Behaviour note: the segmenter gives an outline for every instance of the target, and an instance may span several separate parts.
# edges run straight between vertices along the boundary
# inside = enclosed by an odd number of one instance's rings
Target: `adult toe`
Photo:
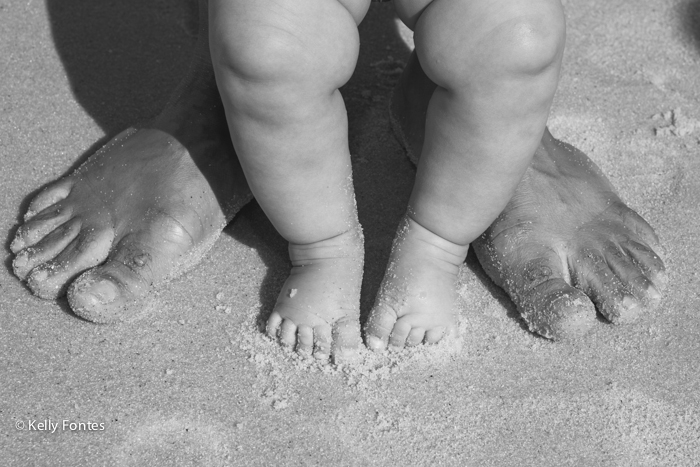
[[[632,240],[628,240],[621,245],[624,250],[644,272],[645,276],[649,278],[658,290],[661,292],[665,289],[668,283],[668,278],[663,260],[649,247],[639,242]]]
[[[80,273],[101,263],[107,258],[113,239],[113,232],[107,229],[101,230],[87,228],[83,226],[79,234],[53,259],[34,268],[27,278],[27,284],[34,294],[45,299],[54,299],[64,294],[69,283]]]
[[[570,259],[570,266],[572,270],[572,278],[575,285],[586,293],[596,305],[599,312],[614,324],[620,324],[632,322],[637,319],[643,308],[640,302],[622,282],[611,269],[602,253],[595,248],[583,249],[576,255]]]
[[[633,295],[645,305],[654,306],[659,303],[662,296],[649,277],[648,278],[643,269],[638,266],[633,259],[623,251],[620,247],[615,244],[609,244],[604,249],[604,257],[611,270],[615,273],[620,280]]]
[[[39,213],[43,211],[66,198],[70,194],[72,183],[69,178],[65,178],[58,181],[47,187],[38,193],[32,200],[29,205],[24,217],[25,221],[32,219]]]
[[[80,231],[81,221],[77,218],[73,218],[58,227],[32,246],[24,249],[17,253],[13,262],[13,271],[18,278],[24,280],[33,268],[41,264],[53,259],[71,243],[76,238]]]
[[[50,206],[49,208],[35,215],[18,228],[9,249],[15,254],[26,248],[32,246],[38,242],[72,218],[72,210],[68,207],[64,207],[59,204]]]

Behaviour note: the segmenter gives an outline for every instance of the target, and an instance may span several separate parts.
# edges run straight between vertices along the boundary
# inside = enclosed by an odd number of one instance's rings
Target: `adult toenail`
[[[28,262],[28,254],[26,251],[22,251],[16,256],[13,262],[13,267],[16,269],[20,269],[25,268]]]
[[[649,286],[647,290],[647,294],[648,294],[650,299],[655,300],[659,300],[662,296],[656,288],[652,285],[650,286]]]
[[[44,269],[40,269],[36,270],[31,274],[30,279],[34,282],[41,282],[47,279],[48,275],[48,272]]]
[[[13,240],[10,246],[10,250],[12,251],[16,251],[20,250],[24,248],[24,242],[20,237],[18,234]]]
[[[103,280],[92,285],[90,292],[93,295],[98,299],[100,303],[104,304],[111,303],[116,298],[117,294],[117,289],[116,285],[112,282],[107,280]]]
[[[634,298],[630,296],[625,296],[622,301],[622,304],[625,309],[629,311],[633,310],[638,307],[639,307],[639,302]]]

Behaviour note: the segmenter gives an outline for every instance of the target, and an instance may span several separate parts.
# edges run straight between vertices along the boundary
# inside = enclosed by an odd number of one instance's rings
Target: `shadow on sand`
[[[196,0],[121,0],[117,2],[95,2],[91,0],[46,0],[55,46],[64,66],[76,99],[107,135],[77,158],[70,172],[124,128],[155,116],[166,103],[171,92],[187,70],[190,54],[196,41],[198,8]],[[358,207],[367,240],[367,255],[361,309],[365,320],[378,289],[388,257],[395,228],[404,212],[413,181],[414,170],[393,139],[387,118],[382,118],[384,137],[367,140],[364,128],[372,112],[385,111],[390,98],[391,88],[378,82],[372,64],[390,57],[405,62],[411,52],[397,32],[393,4],[375,4],[360,27],[362,48],[355,75],[342,90],[348,110],[351,154],[360,156],[353,158]],[[231,237],[257,250],[268,271],[261,286],[260,297],[265,315],[271,311],[277,293],[286,277],[288,265],[286,243],[276,232],[255,201],[243,208],[225,231]],[[512,319],[520,321],[517,311],[506,295],[487,278],[471,252],[466,263],[495,298],[503,305]],[[26,198],[21,209],[23,213],[35,192]],[[62,301],[61,306],[68,311],[66,302]],[[369,154],[379,156],[367,160]]]

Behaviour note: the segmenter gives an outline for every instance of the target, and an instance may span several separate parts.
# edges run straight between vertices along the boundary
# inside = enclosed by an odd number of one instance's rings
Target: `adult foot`
[[[267,334],[286,347],[294,349],[301,355],[314,357],[320,360],[326,360],[331,356],[336,363],[351,362],[357,355],[360,342],[359,305],[364,253],[362,230],[358,227],[335,237],[308,245],[289,244],[289,252],[293,267],[281,291],[274,309],[267,323]]]
[[[473,245],[479,261],[491,279],[508,293],[532,331],[554,340],[579,336],[587,332],[595,322],[595,308],[613,324],[633,322],[644,310],[657,304],[667,280],[663,263],[655,251],[660,249],[658,238],[646,221],[624,204],[599,168],[584,154],[575,148],[553,138],[547,130],[532,162],[509,204],[489,228]],[[394,126],[410,156],[420,155],[427,104],[435,85],[425,76],[413,54],[395,92],[391,107]]]
[[[457,279],[459,268],[467,254],[468,246],[455,245],[431,232],[407,216],[403,220],[395,237],[387,268],[374,305],[365,328],[365,341],[370,350],[399,350],[407,346],[436,343],[446,336],[456,334],[458,309]]]
[[[126,130],[117,136],[70,175],[51,184],[33,199],[11,246],[14,272],[39,297],[52,300],[68,291],[69,304],[76,314],[94,322],[108,322],[126,318],[139,308],[138,303],[151,287],[173,277],[198,261],[236,212],[251,196],[230,141],[205,43],[199,50],[195,64],[167,107],[151,124]]]

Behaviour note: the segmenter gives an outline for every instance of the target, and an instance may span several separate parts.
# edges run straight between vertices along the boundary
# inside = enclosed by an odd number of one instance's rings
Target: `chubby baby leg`
[[[399,15],[415,32],[416,53],[425,73],[437,86],[428,104],[424,142],[406,218],[395,239],[387,271],[366,327],[366,342],[373,349],[438,342],[443,336],[454,332],[456,324],[456,281],[458,267],[465,258],[469,244],[487,228],[504,208],[529,164],[543,134],[550,106],[557,85],[565,35],[564,17],[559,0],[474,0],[467,2],[456,0],[411,1],[396,0]]]
[[[233,142],[252,192],[279,233],[288,240],[292,269],[267,324],[267,332],[282,344],[320,359],[332,356],[337,360],[353,357],[360,343],[359,301],[363,264],[363,237],[357,218],[348,145],[347,120],[343,100],[338,90],[352,75],[359,50],[358,24],[368,8],[369,0],[288,0],[268,1],[210,0],[210,44],[215,72]]]

